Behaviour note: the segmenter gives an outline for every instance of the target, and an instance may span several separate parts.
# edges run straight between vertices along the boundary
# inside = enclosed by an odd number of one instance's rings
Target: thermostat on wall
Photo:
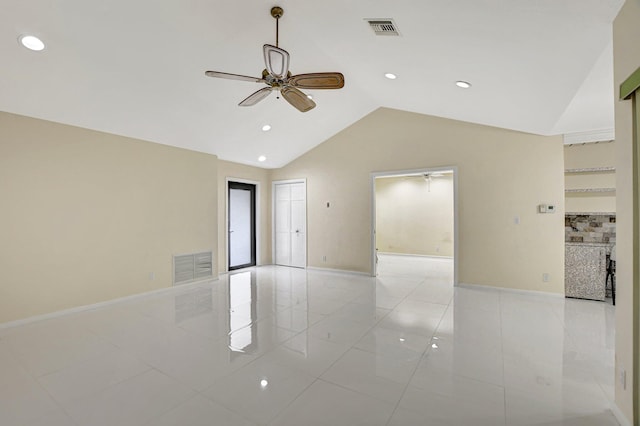
[[[547,204],[540,204],[539,206],[538,204],[538,209],[539,213],[554,213],[555,211],[555,205]]]

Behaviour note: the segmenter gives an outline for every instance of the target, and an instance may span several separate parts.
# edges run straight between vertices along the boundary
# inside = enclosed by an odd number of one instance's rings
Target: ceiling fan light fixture
[[[457,80],[455,84],[460,88],[467,89],[471,87],[472,86],[470,82],[460,80],[458,82]]]
[[[269,73],[277,79],[282,79],[286,77],[289,69],[289,54],[284,50],[272,45],[266,44],[263,48],[266,67]]]
[[[30,50],[35,51],[42,51],[45,47],[44,42],[37,37],[32,35],[21,35],[18,39],[21,45]]]
[[[269,44],[263,45],[263,55],[266,68],[262,72],[262,77],[257,78],[249,76],[209,70],[204,73],[209,77],[244,81],[264,84],[267,86],[253,93],[239,103],[238,105],[244,107],[254,106],[270,95],[271,91],[276,91],[292,106],[302,112],[306,112],[316,107],[313,97],[304,93],[299,89],[308,89],[312,90],[319,89],[340,89],[344,87],[344,74],[337,72],[321,72],[292,75],[289,69],[290,56],[287,51],[278,47],[278,21],[284,12],[281,7],[276,6],[271,9],[271,16],[276,19],[276,46]],[[263,127],[263,131],[269,131],[270,125],[268,129]]]
[[[266,124],[262,126],[262,131],[265,132],[270,131],[272,127],[268,124]]]
[[[397,78],[397,75],[396,75],[392,73],[385,73],[384,75],[387,79],[394,80]]]
[[[262,155],[258,157],[258,161],[261,162],[267,161],[265,160],[267,159],[266,156]]]

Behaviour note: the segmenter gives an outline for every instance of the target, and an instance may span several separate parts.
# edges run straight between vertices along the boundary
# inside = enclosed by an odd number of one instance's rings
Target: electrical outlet
[[[154,272],[150,272],[149,275],[149,280],[153,281],[154,279],[155,281],[155,274]]]
[[[549,282],[550,277],[549,274],[550,273],[543,273],[542,276],[542,281],[545,282]]]
[[[323,262],[326,262],[327,260],[326,254],[324,257],[323,255]]]
[[[519,225],[520,223],[520,218],[519,216],[515,216],[514,219],[514,223],[515,225]]]

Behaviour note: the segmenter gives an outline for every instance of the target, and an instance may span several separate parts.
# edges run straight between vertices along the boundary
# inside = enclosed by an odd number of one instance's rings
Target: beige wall
[[[616,212],[616,198],[615,193],[607,193],[603,194],[597,193],[568,193],[565,198],[565,208],[567,213],[611,213]]]
[[[220,237],[218,243],[218,253],[220,253],[218,264],[219,272],[226,272],[228,268],[228,242],[227,225],[228,221],[227,198],[227,179],[234,180],[256,182],[259,188],[257,195],[257,209],[259,216],[257,225],[258,251],[259,258],[257,260],[258,265],[271,264],[271,189],[270,170],[219,160],[218,165],[218,215],[219,219],[218,226],[218,233]]]
[[[615,142],[602,142],[582,144],[566,145],[564,149],[565,169],[577,169],[607,167],[615,167],[616,163],[615,156]],[[565,193],[565,212],[616,212],[616,196],[614,191],[604,193]],[[615,172],[586,172],[565,174],[565,189],[616,188],[616,176]]]
[[[371,272],[371,172],[457,166],[459,174],[459,278],[461,282],[560,293],[564,292],[564,240],[563,145],[561,137],[545,137],[389,109],[380,108],[281,169],[272,171],[272,179],[307,178],[308,266]],[[559,207],[556,214],[537,214],[537,206],[541,203],[553,203]],[[550,273],[550,282],[542,283],[542,273]],[[331,201],[331,208],[326,208],[326,201]]]
[[[632,264],[638,253],[633,254],[633,241],[632,237],[633,225],[632,216],[634,199],[632,184],[632,106],[630,101],[618,101],[620,84],[630,76],[640,65],[640,0],[627,0],[615,21],[613,26],[614,42],[614,90],[616,98],[615,106],[616,130],[617,222],[617,269],[616,342],[616,371],[623,367],[627,372],[627,386],[625,390],[616,379],[616,404],[628,419],[632,420],[634,395],[632,391],[633,379],[638,373],[632,371],[634,356],[633,343],[638,341],[638,324],[634,324],[634,298],[638,298],[639,294],[634,294],[632,283],[639,278],[633,276]],[[639,399],[636,393],[635,400]],[[636,352],[635,357],[640,356]]]
[[[0,196],[3,204],[0,210],[0,323],[172,286],[172,255],[212,249],[216,257],[217,225],[217,160],[214,156],[20,116],[0,112]]]
[[[605,142],[565,145],[564,148],[564,157],[565,168],[570,169],[604,167],[611,167],[615,166],[616,160],[615,142]]]
[[[426,181],[423,176],[387,177],[377,177],[375,183],[376,197],[376,246],[379,252],[453,257],[454,212],[453,207],[453,174],[437,177],[431,177],[430,181]]]

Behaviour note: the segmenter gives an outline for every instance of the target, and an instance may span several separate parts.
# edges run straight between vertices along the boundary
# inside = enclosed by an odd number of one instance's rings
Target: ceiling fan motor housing
[[[271,15],[276,19],[278,19],[282,17],[284,12],[282,8],[278,6],[274,6],[271,10]]]

